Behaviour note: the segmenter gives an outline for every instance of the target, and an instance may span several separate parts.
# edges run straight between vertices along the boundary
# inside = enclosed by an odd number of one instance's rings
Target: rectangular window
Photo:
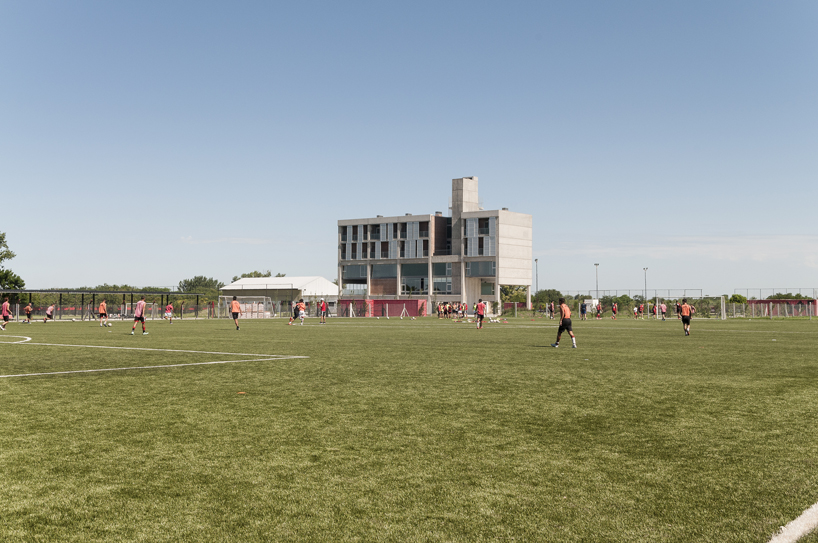
[[[433,277],[433,290],[435,294],[451,294],[452,290],[452,281],[451,277]]]
[[[478,235],[489,235],[490,231],[489,218],[479,218],[478,221]]]
[[[407,276],[424,277],[428,276],[428,268],[427,264],[403,264],[401,270],[401,276]]]
[[[380,225],[371,225],[370,227],[370,231],[371,239],[377,241],[381,240],[380,239]]]
[[[433,276],[452,276],[452,263],[433,263]]]
[[[490,283],[482,282],[481,285],[481,295],[486,296],[494,296],[495,292],[495,283]]]
[[[425,277],[407,277],[401,276],[401,294],[405,295],[424,294],[428,294],[428,279]]]
[[[496,263],[493,261],[472,261],[466,263],[466,276],[473,277],[496,277]]]
[[[343,279],[355,279],[366,278],[366,265],[352,265],[348,266],[343,266]]]
[[[389,258],[388,245],[389,242],[384,241],[380,243],[380,254],[382,259],[386,259]]]
[[[397,278],[397,264],[382,264],[380,265],[374,265],[372,268],[372,279]]]

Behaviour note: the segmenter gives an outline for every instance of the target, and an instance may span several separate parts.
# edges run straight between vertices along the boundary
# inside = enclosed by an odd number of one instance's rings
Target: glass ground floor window
[[[411,295],[428,294],[428,279],[425,277],[401,276],[401,294],[406,295]]]
[[[452,277],[433,277],[433,292],[436,294],[451,294],[452,290]]]

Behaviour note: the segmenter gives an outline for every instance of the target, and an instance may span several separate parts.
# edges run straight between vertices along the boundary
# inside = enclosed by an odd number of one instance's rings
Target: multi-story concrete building
[[[526,286],[529,307],[532,282],[532,215],[502,210],[482,210],[478,203],[478,177],[452,179],[451,217],[445,217],[442,212],[426,215],[412,215],[343,220],[338,220],[338,277],[343,295],[364,298],[427,298],[430,305],[440,301],[465,302],[472,306],[480,297],[485,301],[500,302],[500,287],[504,285]]]

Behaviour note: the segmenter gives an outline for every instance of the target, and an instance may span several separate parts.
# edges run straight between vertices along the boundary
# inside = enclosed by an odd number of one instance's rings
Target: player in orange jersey
[[[682,303],[680,312],[681,314],[681,319],[683,323],[684,331],[686,336],[690,336],[690,324],[691,320],[692,308],[687,303],[687,299],[685,298]]]
[[[240,330],[238,322],[239,317],[242,313],[240,304],[237,300],[237,296],[233,296],[231,303],[231,309],[232,317],[236,326],[236,330]]]
[[[107,326],[108,322],[107,306],[106,299],[103,299],[99,306],[99,312],[100,326],[102,327]]]

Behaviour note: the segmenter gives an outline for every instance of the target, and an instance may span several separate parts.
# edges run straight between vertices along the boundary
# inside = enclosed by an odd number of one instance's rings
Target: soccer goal
[[[149,320],[154,320],[160,317],[158,304],[152,302],[145,302],[144,317]],[[128,303],[124,304],[124,314],[125,318],[133,318],[137,303]]]
[[[272,318],[276,316],[276,308],[270,297],[256,296],[237,296],[235,300],[239,302],[242,313],[241,318],[246,319]],[[233,300],[233,296],[220,296],[219,301],[217,317],[222,318],[231,318],[231,304]]]

